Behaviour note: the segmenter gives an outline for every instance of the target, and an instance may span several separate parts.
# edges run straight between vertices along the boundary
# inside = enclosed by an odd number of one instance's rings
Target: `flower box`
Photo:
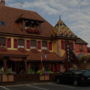
[[[25,52],[25,48],[19,48],[17,49],[21,52]]]
[[[2,74],[1,77],[1,79],[2,77],[1,82],[14,82],[14,75],[12,74]]]
[[[8,81],[9,82],[14,82],[14,75],[13,74],[9,74],[7,75]]]
[[[2,82],[8,82],[8,79],[6,74],[2,74]]]
[[[49,79],[49,75],[47,75],[43,74],[45,75],[40,75],[40,80],[43,80],[48,81]]]

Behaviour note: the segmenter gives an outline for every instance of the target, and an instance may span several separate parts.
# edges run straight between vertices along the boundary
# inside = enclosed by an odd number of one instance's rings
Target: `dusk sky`
[[[89,43],[89,47],[90,45],[90,0],[6,0],[6,5],[13,7],[18,8],[29,10],[33,10],[37,12],[49,22],[54,26],[59,18],[60,15],[61,17],[61,18],[65,23],[73,32],[84,40]]]

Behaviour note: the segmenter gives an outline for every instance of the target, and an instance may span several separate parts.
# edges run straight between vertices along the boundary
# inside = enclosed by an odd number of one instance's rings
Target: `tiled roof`
[[[15,21],[19,18],[21,17],[34,20],[42,21],[44,22],[40,25],[39,29],[40,33],[39,36],[50,37],[50,36],[55,34],[54,33],[55,28],[51,25],[37,13],[33,11],[19,9],[13,8],[6,6],[0,6],[0,21],[6,22],[5,23],[5,25],[0,26],[0,33],[9,33],[13,35],[14,34],[27,35],[31,35],[25,31],[20,30],[20,28]]]
[[[12,56],[19,57],[23,57],[28,55],[26,51],[23,52],[18,50],[2,50],[4,51],[0,51],[0,56]]]
[[[59,20],[55,26],[55,27],[57,30],[57,34],[58,36],[71,37],[77,37],[70,29],[63,21],[59,19]]]
[[[73,33],[71,29],[70,31],[70,29],[60,18],[59,20],[55,26],[55,27],[57,30],[57,36],[61,36],[60,37],[62,36],[66,38],[68,37],[73,38],[75,38],[77,44],[87,44],[87,42],[86,42]]]
[[[87,42],[80,38],[79,37],[76,41],[76,44],[87,44]]]

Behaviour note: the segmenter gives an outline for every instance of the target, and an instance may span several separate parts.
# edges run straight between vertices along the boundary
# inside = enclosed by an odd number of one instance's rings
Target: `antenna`
[[[60,32],[60,27],[61,15],[59,15],[59,24],[58,22],[59,26],[58,33]]]
[[[61,22],[61,15],[59,15],[59,19]]]

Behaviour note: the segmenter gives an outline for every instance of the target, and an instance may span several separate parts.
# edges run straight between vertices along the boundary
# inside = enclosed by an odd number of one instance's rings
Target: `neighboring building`
[[[78,61],[79,57],[84,56],[82,55],[87,55],[88,54],[88,50],[87,43],[72,32],[68,26],[60,19],[59,20],[55,26],[57,35],[57,45],[58,49],[57,47],[57,52],[59,56],[62,56],[62,54],[65,55],[62,53],[66,53],[67,57],[66,62],[65,60],[65,65],[66,69],[69,69],[70,67],[73,68],[71,67],[75,68],[74,67],[76,68],[78,64]]]
[[[4,0],[1,0],[0,5],[0,69],[4,68],[4,71],[7,71],[8,69],[12,69],[12,71],[17,73],[18,74],[24,72],[25,74],[28,70],[29,69],[34,70],[32,71],[37,72],[41,70],[54,72],[58,72],[63,71],[66,69],[72,65],[70,63],[70,66],[68,64],[68,62],[74,64],[76,63],[77,59],[76,55],[81,53],[82,52],[85,54],[87,54],[87,43],[82,40],[75,35],[61,20],[56,24],[55,28],[51,25],[37,13],[33,11],[29,11],[20,9],[13,8],[6,6]],[[57,28],[57,32],[56,30]],[[81,50],[82,49],[84,50]]]
[[[88,47],[88,53],[90,53],[90,47]]]

